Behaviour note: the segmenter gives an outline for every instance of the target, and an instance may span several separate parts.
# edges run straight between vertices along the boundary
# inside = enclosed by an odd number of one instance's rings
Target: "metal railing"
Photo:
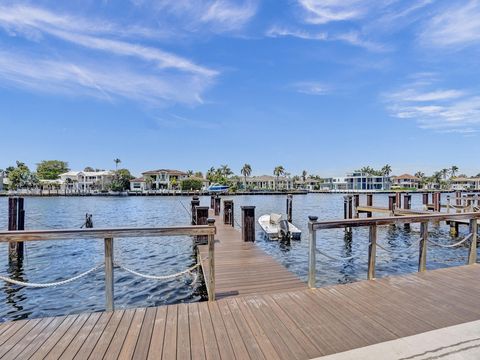
[[[389,250],[377,243],[377,227],[386,225],[420,223],[420,231],[421,235],[419,239],[404,250],[407,250],[418,244],[419,248],[419,256],[418,271],[426,271],[427,242],[434,245],[448,248],[461,245],[470,239],[467,264],[475,264],[477,257],[477,239],[479,212],[467,212],[469,213],[424,215],[415,215],[396,217],[360,218],[331,221],[318,221],[318,217],[314,216],[309,216],[309,249],[308,272],[308,285],[311,289],[316,287],[316,254],[319,253],[327,257],[334,259],[335,258],[317,249],[316,244],[317,230],[360,227],[369,227],[368,258],[368,268],[367,279],[372,280],[375,276],[375,267],[377,246],[384,251],[394,252],[396,251]],[[453,221],[458,220],[469,220],[469,226],[470,232],[463,240],[451,245],[444,245],[429,239],[428,228],[428,222]],[[350,260],[356,256],[339,259],[340,260]]]
[[[122,266],[114,261],[114,238],[130,238],[176,236],[208,236],[208,257],[209,275],[207,285],[209,301],[215,300],[215,238],[216,228],[214,219],[208,219],[208,225],[155,228],[146,227],[142,228],[115,228],[40,230],[16,231],[0,231],[0,243],[13,242],[43,241],[56,240],[73,240],[80,241],[86,239],[104,239],[104,263],[100,264],[89,270],[70,279],[53,283],[24,283],[20,281],[2,276],[0,276],[0,280],[23,286],[40,287],[59,286],[76,280],[104,266],[105,268],[105,293],[106,311],[114,311],[114,267],[117,266],[135,275],[146,278],[159,280],[171,278],[189,273],[195,268],[200,267],[200,263],[203,259],[198,258],[196,265],[178,273],[164,276],[159,276],[145,275]]]

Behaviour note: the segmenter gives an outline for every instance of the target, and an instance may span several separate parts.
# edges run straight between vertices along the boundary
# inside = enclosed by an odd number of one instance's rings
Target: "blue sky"
[[[456,164],[462,173],[479,174],[480,84],[480,1],[320,0],[258,1],[211,0],[51,1],[2,1],[0,5],[0,169],[21,159],[33,167],[42,159],[65,159],[73,170],[86,167],[113,168],[116,156],[135,174],[154,168],[174,168],[206,171],[209,167],[227,163],[237,174],[245,162],[251,163],[254,174],[271,174],[275,165],[282,165],[293,174],[304,170],[324,176],[339,175],[364,165],[379,167],[388,162],[396,173],[437,170]]]

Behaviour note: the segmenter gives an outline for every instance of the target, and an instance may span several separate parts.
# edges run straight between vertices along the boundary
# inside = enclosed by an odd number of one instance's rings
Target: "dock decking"
[[[319,289],[225,298],[218,301],[164,306],[155,308],[126,310],[9,322],[0,325],[0,358],[5,359],[176,359],[307,359],[348,350],[480,319],[480,309],[478,305],[480,269],[478,264],[328,287]]]
[[[250,242],[243,242],[241,238],[241,232],[229,225],[224,225],[222,220],[219,216],[215,216],[210,209],[210,216],[216,220],[217,233],[215,238],[219,240],[215,244],[215,268],[216,298],[218,299],[230,296],[261,294],[306,289],[306,284],[280,264],[256,245]],[[206,259],[208,252],[208,246],[199,246],[201,257]],[[202,267],[206,281],[209,276],[208,267],[208,260]]]

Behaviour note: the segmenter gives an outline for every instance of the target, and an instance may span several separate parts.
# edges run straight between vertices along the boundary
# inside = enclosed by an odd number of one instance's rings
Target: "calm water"
[[[75,197],[29,198],[25,199],[26,229],[76,228],[81,225],[87,212],[93,214],[94,227],[139,226],[167,226],[188,224],[190,217],[183,205],[189,207],[190,197]],[[50,288],[26,288],[2,283],[0,294],[0,320],[70,314],[88,311],[99,311],[104,309],[104,278],[103,269],[67,285]],[[103,261],[103,240],[80,240],[73,241],[30,242],[26,244],[26,256],[21,270],[8,268],[7,245],[0,246],[0,275],[19,276],[23,281],[44,283],[57,281],[74,276],[91,268]],[[163,275],[180,271],[196,263],[190,237],[163,237],[143,239],[115,239],[115,259],[126,266],[146,274]],[[343,214],[343,197],[338,194],[310,194],[294,196],[293,221],[303,232],[302,240],[286,244],[265,240],[257,227],[257,244],[305,281],[307,274],[308,242],[307,215],[317,215],[321,219],[339,219]],[[317,237],[318,248],[336,257],[345,257],[360,254],[359,258],[346,261],[336,261],[317,255],[318,286],[355,281],[366,278],[368,228],[354,229],[351,239],[341,230],[329,230],[319,231]],[[115,308],[125,308],[185,302],[200,301],[206,291],[200,281],[194,283],[190,277],[166,281],[144,280],[116,268],[115,273]],[[419,251],[415,248],[401,254],[393,254],[377,249],[377,276],[416,272]],[[285,212],[286,196],[234,196],[236,224],[240,223],[240,205],[255,205],[257,218],[263,214],[273,212]],[[402,249],[420,237],[419,225],[412,225],[410,230],[402,226],[378,228],[378,241],[391,249]],[[445,249],[429,246],[427,265],[429,269],[463,264],[466,260],[467,247]],[[448,227],[430,225],[431,238],[446,244],[457,240],[450,236]],[[7,229],[7,198],[0,198],[0,229]],[[373,204],[386,206],[389,198],[385,195],[375,195]],[[411,207],[421,209],[421,195],[413,195]],[[209,198],[205,197],[201,199],[202,205],[209,205]],[[462,227],[460,236],[466,235],[467,229]],[[361,204],[366,202],[361,196]]]

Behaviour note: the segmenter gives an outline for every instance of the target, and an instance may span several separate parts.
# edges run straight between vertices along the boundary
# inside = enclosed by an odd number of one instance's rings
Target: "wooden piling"
[[[344,198],[344,219],[347,219],[348,217],[348,203],[347,196],[342,197]]]
[[[427,246],[428,238],[428,222],[423,222],[420,229],[421,235],[421,240],[419,244],[419,256],[418,271],[421,272],[426,271]]]
[[[396,203],[396,195],[389,195],[389,203],[388,207],[392,215],[394,214],[395,207]]]
[[[353,198],[352,196],[348,196],[348,218],[351,219],[353,218]]]
[[[221,211],[221,198],[218,196],[216,196],[214,200],[214,212],[215,216],[219,216]]]
[[[353,194],[353,205],[354,203],[353,214],[354,218],[358,218],[359,216],[357,209],[360,205],[360,196],[359,194],[355,194],[354,196]]]
[[[470,241],[468,260],[467,264],[471,265],[476,263],[477,259],[477,236],[478,228],[477,219],[471,219],[469,225],[471,234],[472,234]]]
[[[20,197],[10,197],[8,203],[8,230],[11,231],[21,230],[25,230],[25,220],[24,199]],[[15,262],[22,261],[24,253],[24,242],[9,242],[8,251],[9,263]]]
[[[105,304],[106,311],[114,311],[114,276],[113,272],[114,266],[114,261],[113,238],[105,238],[104,241],[105,265],[105,300],[106,306]]]
[[[192,199],[191,202],[191,223],[192,225],[196,225],[197,220],[196,219],[196,207],[200,206],[200,201],[199,197],[195,195]]]
[[[198,206],[194,209],[196,209],[196,225],[207,225],[209,216],[209,208],[206,206]],[[195,244],[200,245],[206,245],[208,242],[208,235],[197,235],[195,238]]]
[[[404,196],[403,202],[403,206],[405,210],[410,210],[411,208],[411,194],[405,193]],[[410,224],[407,223],[403,225],[405,229],[410,229]]]
[[[244,242],[255,242],[255,206],[241,206],[242,214],[242,238]]]
[[[373,206],[373,194],[367,194],[366,196],[366,200],[367,206]],[[368,218],[372,217],[372,212],[368,212],[367,215]]]
[[[211,195],[210,204],[210,209],[214,209],[215,205],[215,197],[216,197],[215,195]]]
[[[401,192],[397,192],[395,195],[395,202],[396,206],[395,207],[399,209],[402,208],[402,201],[401,197],[402,193]]]
[[[375,273],[376,253],[377,231],[377,226],[372,224],[369,228],[369,245],[368,250],[368,265],[367,280],[371,280],[375,278]]]
[[[462,192],[460,191],[456,191],[455,194],[456,204],[457,206],[461,206],[462,204]]]
[[[318,216],[309,216],[309,242],[308,275],[308,286],[312,289],[316,287],[316,231],[313,227],[313,224],[318,220]]]
[[[224,217],[224,224],[234,226],[234,205],[233,200],[224,200],[224,205],[223,209]]]
[[[293,195],[288,193],[286,203],[286,208],[287,220],[288,222],[292,222],[293,214]]]
[[[422,196],[422,205],[423,203],[424,207],[427,207],[429,203],[428,198],[429,200],[429,194],[427,193],[423,193]]]

